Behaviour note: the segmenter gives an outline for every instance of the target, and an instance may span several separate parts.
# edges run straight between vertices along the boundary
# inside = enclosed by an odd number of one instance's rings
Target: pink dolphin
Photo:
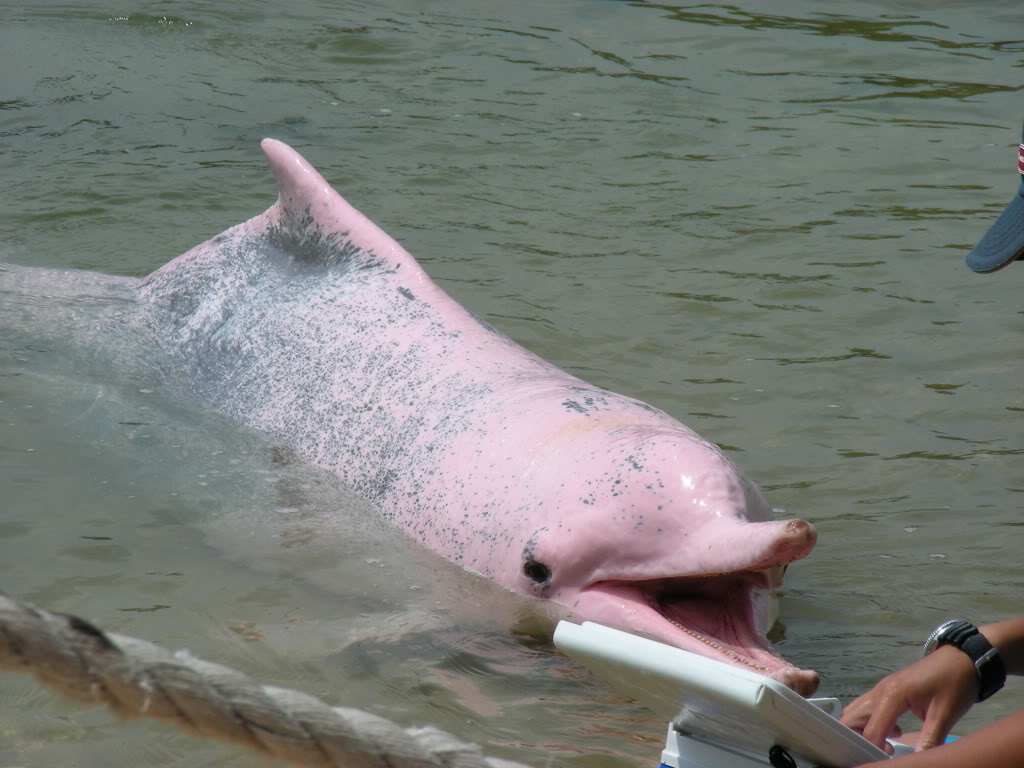
[[[342,199],[300,155],[283,143],[268,139],[261,144],[281,190],[270,210],[192,249],[141,280],[141,298],[152,306],[164,348],[189,390],[249,426],[271,434],[317,465],[333,470],[395,525],[450,560],[525,595],[556,601],[577,617],[631,630],[701,654],[764,672],[808,696],[817,686],[817,673],[791,666],[773,652],[764,635],[774,620],[771,590],[780,584],[783,566],[810,553],[816,530],[802,520],[775,521],[760,492],[717,447],[651,405],[589,385],[535,356],[475,317],[444,293],[402,247]]]

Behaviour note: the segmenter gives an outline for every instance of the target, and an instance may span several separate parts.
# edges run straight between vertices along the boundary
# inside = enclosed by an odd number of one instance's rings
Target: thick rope
[[[171,653],[146,641],[104,632],[78,617],[49,612],[14,600],[0,593],[0,669],[34,675],[37,681],[63,695],[87,705],[104,705],[123,718],[148,717],[168,721],[197,736],[215,739],[246,747],[267,757],[313,768],[526,768],[518,763],[482,756],[480,749],[433,727],[403,728],[379,716],[348,708],[333,708],[310,696],[293,690],[259,685],[237,671],[198,659],[183,651]]]

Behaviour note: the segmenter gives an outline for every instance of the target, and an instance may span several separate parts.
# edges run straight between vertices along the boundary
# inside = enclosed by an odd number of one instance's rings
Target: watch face
[[[930,635],[925,644],[924,651],[924,655],[928,655],[947,640],[950,634],[961,628],[971,628],[974,626],[965,621],[952,619],[940,624]]]

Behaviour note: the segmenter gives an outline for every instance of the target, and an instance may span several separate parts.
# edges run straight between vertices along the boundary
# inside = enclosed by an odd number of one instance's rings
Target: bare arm
[[[997,623],[986,625],[979,628],[993,646],[998,648],[1007,670],[1008,675],[1024,675],[1024,616]]]
[[[963,768],[968,765],[986,768],[1021,768],[1024,764],[1024,709],[997,722],[943,746],[892,759],[864,765],[859,768],[951,768]]]
[[[910,711],[923,721],[918,749],[928,749],[942,743],[953,726],[977,700],[978,690],[975,669],[969,657],[955,647],[943,646],[928,656],[884,678],[872,689],[848,705],[843,713],[842,722],[851,728],[860,732],[872,743],[884,748],[886,738],[898,735],[897,720],[903,713]],[[980,627],[980,631],[999,650],[1008,674],[1024,675],[1024,617]],[[1015,765],[1024,765],[1022,760]]]

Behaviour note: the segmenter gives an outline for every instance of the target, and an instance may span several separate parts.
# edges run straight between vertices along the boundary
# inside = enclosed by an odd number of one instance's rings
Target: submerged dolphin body
[[[342,199],[306,161],[286,144],[268,139],[261,144],[280,186],[280,198],[268,211],[192,249],[138,282],[119,279],[114,289],[126,307],[124,324],[160,347],[168,375],[178,377],[184,390],[237,420],[271,435],[314,464],[332,470],[394,525],[454,562],[523,594],[556,601],[578,617],[632,630],[691,651],[762,671],[809,696],[817,686],[816,673],[792,667],[773,652],[764,636],[774,619],[771,591],[781,583],[783,566],[808,554],[816,541],[813,526],[801,520],[775,521],[760,492],[717,447],[651,405],[585,383],[535,356],[468,313],[437,286],[403,248]]]

